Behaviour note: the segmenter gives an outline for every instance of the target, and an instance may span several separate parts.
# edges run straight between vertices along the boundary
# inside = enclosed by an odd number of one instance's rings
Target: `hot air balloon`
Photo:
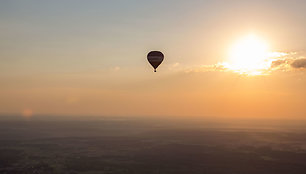
[[[152,51],[148,53],[147,58],[149,62],[154,68],[154,72],[156,72],[157,67],[161,64],[164,58],[164,56],[162,52],[158,51]]]

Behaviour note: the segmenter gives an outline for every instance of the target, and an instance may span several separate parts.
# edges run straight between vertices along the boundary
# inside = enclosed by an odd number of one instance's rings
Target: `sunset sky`
[[[36,115],[67,115],[136,116],[196,117],[211,118],[265,118],[304,119],[306,115],[306,21],[306,0],[259,0],[255,1],[239,0],[228,1],[164,0],[147,1],[133,0],[100,1],[96,0],[36,1],[2,0],[0,7],[0,114],[17,114],[29,117]],[[145,57],[150,50],[161,50],[166,58],[155,73]]]

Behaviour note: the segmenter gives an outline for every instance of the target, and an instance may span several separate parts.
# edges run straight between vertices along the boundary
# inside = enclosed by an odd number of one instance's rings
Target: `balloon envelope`
[[[154,71],[156,72],[156,68],[161,64],[164,58],[164,56],[162,52],[158,51],[152,51],[148,53],[147,58],[150,64],[154,67]]]

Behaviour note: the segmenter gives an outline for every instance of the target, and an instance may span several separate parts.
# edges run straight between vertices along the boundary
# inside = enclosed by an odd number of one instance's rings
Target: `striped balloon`
[[[161,64],[164,58],[164,56],[162,52],[158,51],[152,51],[148,53],[147,58],[149,62],[153,67],[154,68],[154,72],[156,72],[157,67]]]

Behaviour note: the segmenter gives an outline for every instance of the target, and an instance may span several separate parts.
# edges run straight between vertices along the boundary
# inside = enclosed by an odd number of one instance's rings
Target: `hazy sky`
[[[306,114],[306,61],[305,57],[306,41],[305,35],[306,27],[306,1],[302,0],[263,0],[251,1],[243,0],[205,1],[161,0],[147,1],[135,0],[97,1],[89,0],[85,1],[71,0],[60,1],[0,0],[0,113],[7,114],[40,115],[85,115],[126,116],[151,116],[230,117],[290,118],[304,118]],[[252,33],[266,42],[269,46],[269,52],[276,54],[273,58],[269,57],[269,66],[256,75],[229,67],[223,63],[228,61],[231,48],[236,42]],[[156,74],[146,60],[146,54],[151,50],[161,50],[165,55],[165,60]],[[252,57],[259,51],[251,49],[247,54]],[[244,55],[246,62],[251,61],[249,57]]]

